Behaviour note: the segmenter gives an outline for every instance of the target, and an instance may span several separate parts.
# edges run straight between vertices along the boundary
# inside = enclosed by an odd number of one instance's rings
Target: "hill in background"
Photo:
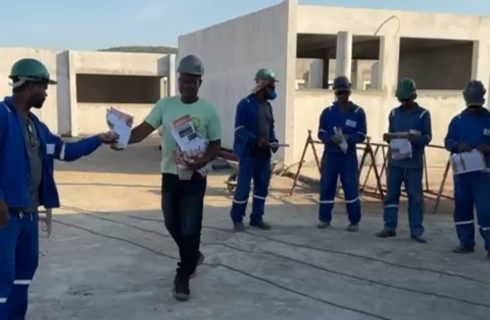
[[[164,46],[122,46],[118,47],[114,47],[105,49],[101,49],[98,51],[119,52],[123,52],[144,53],[148,53],[171,54],[176,54],[178,50],[177,48]]]

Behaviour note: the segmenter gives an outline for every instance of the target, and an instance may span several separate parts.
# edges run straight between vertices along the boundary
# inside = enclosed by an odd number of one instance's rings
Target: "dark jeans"
[[[203,205],[207,182],[206,178],[196,173],[190,181],[180,181],[177,175],[167,174],[163,174],[162,179],[162,209],[164,214],[165,224],[167,229],[178,246],[180,255],[180,268],[190,275],[195,271],[199,254],[200,238],[202,225],[203,211]]]

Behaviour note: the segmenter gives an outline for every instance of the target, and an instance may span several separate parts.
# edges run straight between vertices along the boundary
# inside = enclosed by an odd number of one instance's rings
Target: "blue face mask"
[[[267,100],[271,100],[271,101],[276,99],[277,98],[277,94],[275,89],[268,89],[267,92],[268,93],[267,96]]]

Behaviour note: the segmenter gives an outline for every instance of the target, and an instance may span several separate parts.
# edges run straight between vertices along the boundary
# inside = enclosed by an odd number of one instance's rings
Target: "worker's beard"
[[[45,99],[38,99],[34,100],[31,104],[32,107],[36,109],[41,109],[45,101]]]

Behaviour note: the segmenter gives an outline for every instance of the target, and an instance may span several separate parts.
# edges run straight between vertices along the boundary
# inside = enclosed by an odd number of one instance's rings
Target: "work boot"
[[[185,301],[189,300],[190,296],[189,280],[189,276],[187,272],[186,272],[182,269],[178,269],[177,272],[174,282],[174,285],[173,294],[176,300],[181,301]]]
[[[246,229],[244,224],[241,222],[237,223],[235,223],[233,224],[233,228],[234,232],[245,232]]]
[[[250,226],[253,227],[263,230],[270,230],[271,228],[271,226],[263,221],[262,220],[256,221],[251,220],[250,222]]]
[[[203,264],[205,258],[203,254],[200,251],[199,254],[198,260],[196,265],[196,269],[194,271],[190,276],[190,278],[194,278],[197,274],[197,267],[198,267]]]
[[[322,229],[326,229],[330,227],[330,222],[322,221],[320,221],[317,226],[317,228]]]
[[[411,236],[411,239],[416,242],[424,244],[428,242],[427,241],[422,235],[418,235],[414,236]]]
[[[452,250],[453,253],[460,254],[467,254],[474,253],[474,247],[469,247],[461,245],[458,246]]]
[[[382,231],[376,234],[376,237],[381,238],[385,238],[396,237],[396,232],[395,230],[383,229]]]
[[[348,228],[347,226],[347,231],[350,232],[358,232],[359,230],[359,224],[349,224]]]

